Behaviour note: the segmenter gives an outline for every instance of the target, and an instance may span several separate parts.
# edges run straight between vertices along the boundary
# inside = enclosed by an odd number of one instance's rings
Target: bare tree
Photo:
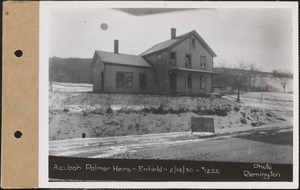
[[[263,91],[267,91],[267,86],[268,86],[265,76],[264,76],[261,74],[260,74],[258,79],[259,81],[258,80],[259,85],[259,89]]]
[[[246,88],[251,86],[251,83],[253,79],[253,77],[256,77],[255,74],[257,70],[255,65],[253,64],[248,64],[243,60],[238,60],[234,63],[226,61],[225,62],[224,60],[219,62],[222,68],[222,73],[226,78],[226,79],[231,88],[237,90],[237,100],[235,101],[239,102],[240,100],[240,94],[241,90],[246,89]]]
[[[273,78],[277,80],[281,85],[283,88],[284,93],[286,89],[286,86],[289,81],[293,76],[290,72],[281,70],[275,70],[271,73],[273,74]]]

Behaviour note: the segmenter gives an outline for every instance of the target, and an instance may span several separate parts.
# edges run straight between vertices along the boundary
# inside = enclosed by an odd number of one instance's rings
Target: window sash
[[[187,68],[191,68],[192,66],[191,55],[187,54],[185,56],[185,63]]]
[[[170,63],[171,65],[175,65],[176,63],[176,53],[175,52],[171,52],[170,55]]]
[[[118,72],[117,75],[117,89],[129,89],[133,88],[133,73],[128,73]]]
[[[200,69],[206,69],[206,56],[200,56]]]
[[[194,38],[190,38],[190,48],[191,50],[195,50],[195,39]]]

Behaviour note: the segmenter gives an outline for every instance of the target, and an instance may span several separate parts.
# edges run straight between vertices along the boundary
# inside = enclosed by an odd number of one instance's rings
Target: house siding
[[[192,88],[189,88],[188,91],[189,94],[197,94],[206,93],[210,91],[211,89],[211,87],[206,85],[211,85],[211,78],[207,76],[205,89],[202,89],[200,85],[200,73],[192,73]],[[178,73],[177,76],[177,92],[183,94],[184,94],[187,92],[186,85],[186,76],[182,73]]]
[[[123,66],[110,64],[106,64],[106,76],[105,80],[106,82],[105,92],[110,93],[152,93],[153,89],[153,82],[154,84],[153,77],[153,73],[151,68],[136,67],[128,66]],[[131,73],[133,74],[133,87],[129,89],[127,89],[121,90],[117,88],[117,74],[118,72]],[[144,89],[140,89],[139,76],[140,73],[146,73],[147,75],[146,80],[146,88]]]
[[[186,40],[181,43],[170,50],[169,52],[176,52],[176,56],[177,62],[176,66],[185,68],[185,56],[186,54],[190,54],[192,58],[192,69],[200,69],[200,56],[206,56],[206,70],[212,71],[213,69],[213,58],[201,45],[196,39],[195,42],[195,50],[191,50],[190,47],[190,38],[187,38]]]
[[[169,85],[168,74],[168,65],[167,67],[168,61],[168,56],[167,52],[160,52],[162,53],[157,53],[143,57],[152,65],[153,74],[155,78],[154,83],[154,90],[156,86],[156,90],[157,89],[155,93],[163,94],[167,94],[168,92]],[[158,55],[160,54],[161,55],[161,59],[158,59]]]
[[[161,94],[194,94],[211,93],[213,89],[212,87],[213,75],[210,73],[204,73],[200,70],[213,71],[213,56],[216,56],[212,50],[205,49],[197,39],[199,39],[198,33],[190,33],[191,36],[182,39],[184,41],[178,41],[179,44],[176,43],[147,55],[142,56],[149,64],[151,67],[136,66],[140,63],[134,63],[137,65],[132,65],[129,60],[123,64],[108,62],[102,63],[100,57],[98,57],[91,63],[95,63],[93,70],[93,79],[94,83],[93,90],[108,93],[138,93]],[[122,89],[117,89],[117,72],[132,73],[133,77],[132,87],[126,89],[125,84],[119,83]],[[140,83],[139,78],[141,73],[147,73],[147,80],[145,89],[140,89]],[[191,67],[189,68],[195,71],[187,71],[190,69],[177,69],[180,68],[186,68],[185,62],[185,58],[187,54],[191,56]],[[191,72],[192,78],[192,86],[187,89],[186,85],[186,75]],[[176,64],[174,65],[170,64],[170,53],[172,52],[176,53]],[[176,83],[170,84],[171,71],[176,73]],[[206,60],[206,67],[201,69],[201,56],[205,56]],[[204,74],[205,78],[205,88],[201,88],[200,79]],[[194,49],[190,48],[191,37],[195,39]],[[104,72],[104,82],[101,82],[102,78],[101,73]],[[120,77],[127,76],[128,78],[128,75],[120,75]],[[141,65],[145,65],[144,61]],[[129,85],[131,83],[127,81]],[[101,87],[103,83],[104,87]]]
[[[200,56],[205,56],[206,58],[206,66],[205,70],[212,71],[213,69],[213,57],[209,54],[207,50],[202,47],[200,43],[196,40],[195,41],[195,48],[194,50],[190,49],[190,38],[188,38],[170,50],[168,52],[169,55],[172,51],[176,53],[176,63],[175,67],[186,68],[185,62],[185,58],[186,54],[187,54],[191,55],[192,69],[196,69],[200,70]],[[192,88],[190,88],[188,92],[191,93],[211,93],[212,91],[212,78],[211,74],[205,74],[206,78],[206,80],[205,89],[201,89],[200,86],[200,75],[205,75],[202,73],[192,73]],[[177,91],[180,93],[186,93],[186,86],[185,82],[186,78],[182,73],[177,73]],[[168,65],[169,69],[170,68],[174,67],[168,64]]]
[[[101,58],[97,57],[96,60],[93,70],[93,91],[101,91],[102,89],[101,73],[104,72],[104,65],[100,59]]]

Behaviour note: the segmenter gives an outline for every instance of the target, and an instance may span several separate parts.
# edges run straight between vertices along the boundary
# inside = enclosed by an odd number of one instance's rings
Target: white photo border
[[[100,2],[90,1],[41,1],[40,3],[39,44],[40,44],[39,51],[39,113],[39,187],[42,188],[125,188],[200,188],[215,188],[219,189],[226,188],[250,188],[255,189],[260,188],[285,189],[298,188],[299,164],[299,158],[298,139],[299,135],[298,126],[299,126],[298,115],[299,86],[298,81],[299,58],[298,47],[298,2],[268,2],[264,1],[258,2],[228,2],[224,1],[214,2],[178,2],[152,1],[148,2],[124,1],[115,2],[109,1],[104,1]],[[48,68],[49,60],[49,10],[66,8],[69,9],[78,7],[83,8],[93,8],[97,7],[102,8],[184,8],[196,8],[194,7],[204,8],[286,8],[291,9],[293,13],[293,73],[294,77],[293,84],[294,99],[293,126],[293,182],[114,182],[49,182],[48,173],[49,173],[48,162],[49,151],[48,110],[49,101],[48,97],[49,72]]]

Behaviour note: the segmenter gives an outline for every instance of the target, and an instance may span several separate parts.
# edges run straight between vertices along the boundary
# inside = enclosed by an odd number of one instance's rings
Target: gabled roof
[[[193,31],[186,33],[176,37],[173,39],[168,40],[155,45],[141,54],[139,55],[143,56],[151,54],[156,52],[161,51],[168,49],[171,49],[179,44],[188,38],[193,35],[208,52],[211,56],[215,57],[217,56],[215,53],[208,45],[198,33],[194,30]]]
[[[115,53],[100,51],[96,50],[92,61],[91,63],[91,67],[94,67],[94,65],[96,61],[97,56],[105,63],[117,64],[129,66],[147,67],[151,67],[151,66],[142,56],[123,54]]]
[[[170,39],[172,40],[168,40],[155,45],[141,54],[140,55],[142,56],[154,53],[155,52],[162,50],[167,48],[179,40],[180,39]]]

